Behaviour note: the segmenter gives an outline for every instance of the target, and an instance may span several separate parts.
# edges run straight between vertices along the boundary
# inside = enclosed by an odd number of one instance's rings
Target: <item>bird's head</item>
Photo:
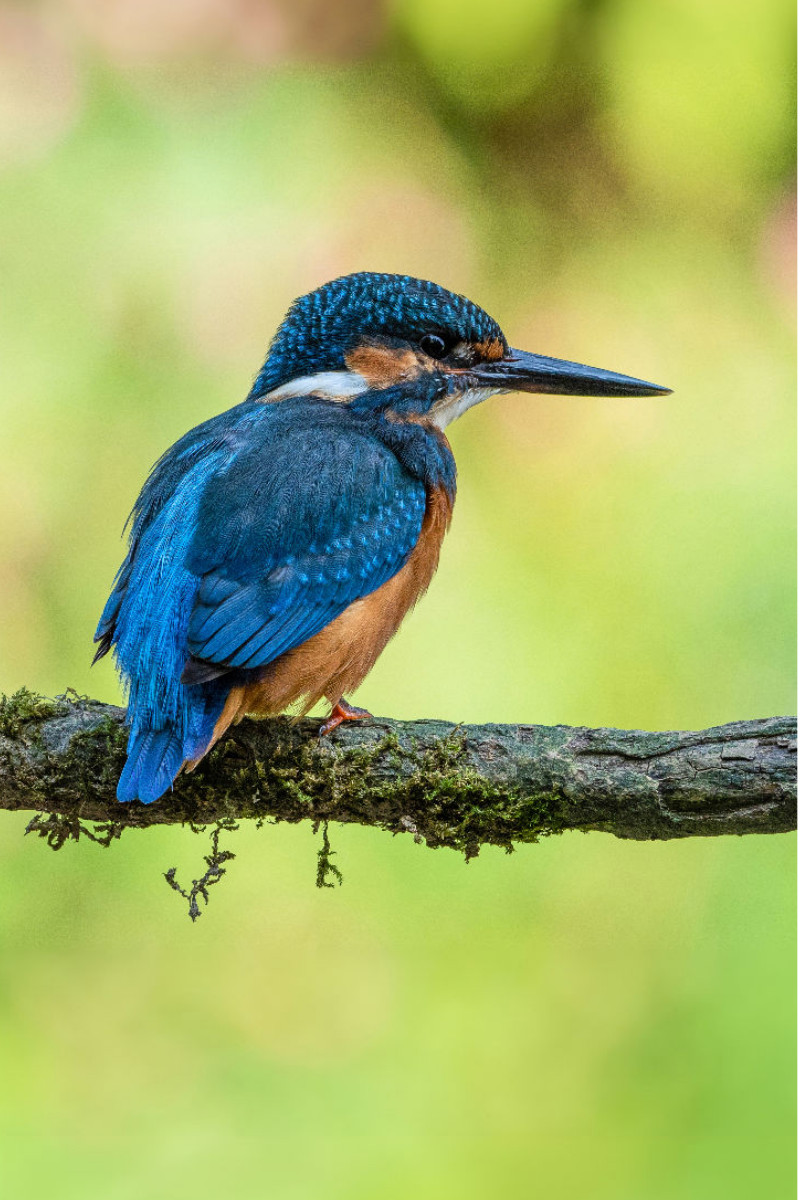
[[[635,396],[667,394],[669,389],[627,376],[511,348],[498,324],[473,302],[434,283],[406,276],[361,272],[334,280],[294,302],[272,341],[268,357],[250,392],[249,400],[270,401],[307,393],[359,407],[385,410],[398,419],[426,420],[442,428],[475,404],[495,393],[514,391],[590,396]]]

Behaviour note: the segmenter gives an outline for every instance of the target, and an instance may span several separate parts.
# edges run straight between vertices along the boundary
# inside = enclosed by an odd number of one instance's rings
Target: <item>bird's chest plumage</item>
[[[457,474],[455,460],[448,441],[443,431],[425,419],[387,414],[375,421],[374,433],[393,453],[405,469],[423,483],[428,493],[443,491],[448,495],[451,509],[455,499]]]
[[[252,694],[259,706],[246,711],[279,712],[301,698],[306,710],[323,697],[335,703],[360,685],[410,610],[427,589],[437,568],[441,545],[452,515],[452,504],[447,494],[440,489],[429,493],[421,533],[411,555],[398,572],[373,592],[355,601],[317,635],[287,653],[267,668]]]

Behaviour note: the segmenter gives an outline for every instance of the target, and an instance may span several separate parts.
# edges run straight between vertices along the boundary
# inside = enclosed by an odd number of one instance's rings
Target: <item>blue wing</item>
[[[425,509],[425,488],[365,426],[340,406],[298,397],[275,405],[243,404],[191,431],[164,455],[146,483],[132,515],[129,548],[98,626],[99,657],[112,646],[128,690],[130,733],[127,762],[118,787],[118,798],[151,801],[163,794],[185,760],[199,756],[207,746],[231,685],[319,631],[355,600],[370,593],[400,569],[418,540]]]
[[[225,702],[227,690],[219,680],[188,690],[179,681],[187,655],[186,633],[199,582],[186,568],[186,558],[194,533],[198,507],[209,478],[233,459],[246,438],[256,415],[252,406],[241,405],[195,428],[171,448],[155,466],[138,499],[130,519],[129,548],[99,622],[95,638],[99,643],[96,659],[112,648],[128,694],[128,758],[117,788],[118,799],[152,802],[166,791],[185,760],[203,751]]]
[[[419,537],[426,507],[425,486],[406,471],[392,452],[360,422],[338,406],[283,401],[276,409],[268,446],[259,440],[208,483],[198,515],[197,532],[186,565],[201,580],[188,630],[188,648],[193,660],[184,676],[186,680],[210,678],[214,672],[197,664],[250,670],[262,667],[319,632],[356,600],[376,590],[405,564]]]

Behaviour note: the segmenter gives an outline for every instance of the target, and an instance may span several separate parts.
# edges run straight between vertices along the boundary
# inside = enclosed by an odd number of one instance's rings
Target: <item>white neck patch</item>
[[[290,380],[259,398],[259,402],[267,403],[297,396],[311,395],[335,401],[346,401],[368,390],[368,382],[359,372],[343,370],[337,371],[323,372]]]
[[[469,409],[492,396],[500,393],[504,389],[498,388],[486,387],[482,388],[474,388],[463,391],[456,392],[435,403],[430,410],[430,418],[437,427],[442,430]]]
[[[369,390],[370,386],[366,378],[357,371],[342,370],[318,373],[290,380],[262,396],[257,402],[269,403],[294,397],[310,395],[337,402],[346,402]],[[433,424],[442,430],[472,407],[501,392],[502,388],[483,387],[457,391],[435,402],[427,415]]]

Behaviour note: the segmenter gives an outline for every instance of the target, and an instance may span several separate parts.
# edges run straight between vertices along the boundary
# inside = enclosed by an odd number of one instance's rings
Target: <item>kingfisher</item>
[[[249,714],[306,713],[323,699],[331,706],[321,737],[347,721],[370,716],[347,702],[434,576],[456,496],[456,463],[444,430],[453,420],[496,393],[519,392],[590,396],[656,396],[670,390],[632,377],[511,348],[498,324],[477,304],[432,282],[403,275],[359,272],[329,282],[293,302],[269,346],[266,360],[244,401],[190,430],[157,460],[128,520],[128,548],[97,628],[95,662],[112,649],[128,696],[128,756],[116,790],[119,801],[154,802],[170,789],[181,770],[192,770],[234,722]]]

